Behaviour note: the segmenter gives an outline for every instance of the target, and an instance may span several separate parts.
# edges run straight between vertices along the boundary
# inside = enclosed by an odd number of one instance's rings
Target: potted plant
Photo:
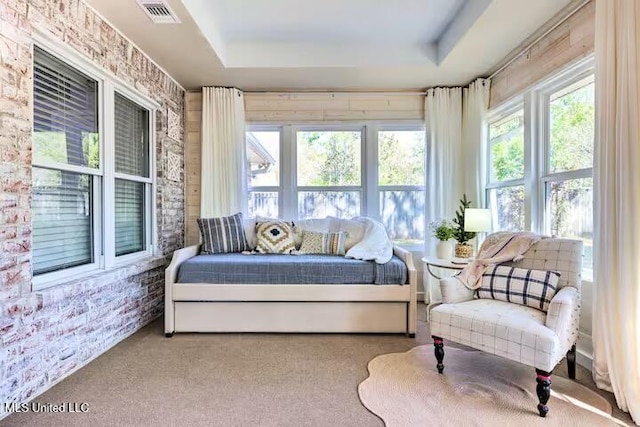
[[[435,221],[430,224],[431,231],[438,241],[436,245],[436,256],[440,259],[450,259],[453,254],[453,244],[450,240],[454,237],[454,231],[450,222],[444,219],[439,221]]]
[[[470,258],[473,254],[473,246],[469,245],[467,242],[475,237],[477,233],[465,231],[464,218],[465,209],[470,207],[471,202],[467,200],[465,193],[460,201],[460,205],[455,214],[453,230],[453,236],[457,242],[455,249],[455,256],[462,258]]]

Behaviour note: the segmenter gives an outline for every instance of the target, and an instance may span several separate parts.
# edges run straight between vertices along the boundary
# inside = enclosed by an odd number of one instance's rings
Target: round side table
[[[425,291],[425,304],[430,305],[438,299],[434,293],[434,289],[431,285],[431,278],[438,280],[449,276],[444,276],[435,269],[440,269],[450,271],[449,277],[464,269],[469,262],[469,260],[465,258],[443,259],[428,256],[421,259],[424,266],[423,284]]]

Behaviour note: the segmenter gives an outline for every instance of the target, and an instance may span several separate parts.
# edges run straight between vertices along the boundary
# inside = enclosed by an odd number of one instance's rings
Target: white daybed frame
[[[357,284],[336,285],[308,284],[295,285],[176,283],[177,273],[181,263],[199,253],[199,244],[176,251],[165,273],[165,333],[168,338],[175,332],[287,332],[310,333],[405,333],[411,337],[415,336],[417,316],[417,275],[411,253],[398,247],[394,247],[394,254],[404,261],[408,269],[408,284],[389,285]]]

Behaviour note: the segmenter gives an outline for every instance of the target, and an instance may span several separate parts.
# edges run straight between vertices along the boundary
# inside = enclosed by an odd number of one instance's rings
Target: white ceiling
[[[187,89],[214,85],[235,86],[245,90],[409,90],[441,85],[461,85],[486,74],[518,45],[573,0],[356,0],[165,0],[179,17],[181,24],[152,24],[134,0],[87,0],[89,4],[136,44]]]

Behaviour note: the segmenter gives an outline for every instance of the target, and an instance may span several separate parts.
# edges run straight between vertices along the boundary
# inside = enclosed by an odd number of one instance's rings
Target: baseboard
[[[419,291],[416,293],[417,297],[417,301],[421,301],[424,302],[425,300],[425,292],[421,291]]]
[[[576,362],[581,366],[590,371],[592,370],[593,356],[593,346],[592,339],[591,335],[581,332],[579,332],[577,344],[576,357]]]

